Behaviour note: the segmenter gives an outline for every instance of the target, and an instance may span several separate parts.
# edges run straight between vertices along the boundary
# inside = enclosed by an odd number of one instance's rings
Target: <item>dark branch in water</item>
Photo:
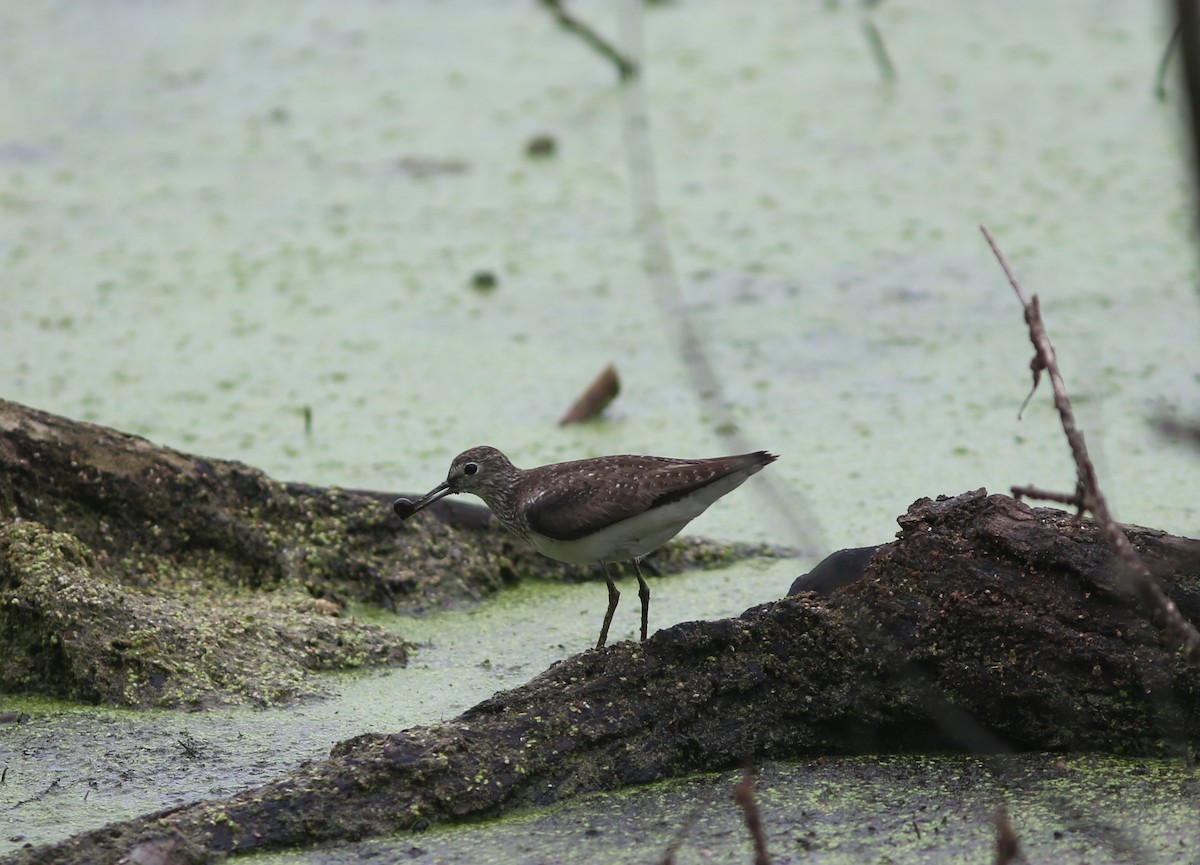
[[[631,59],[626,57],[588,24],[566,10],[561,0],[542,0],[542,4],[548,9],[562,27],[577,35],[596,51],[614,64],[622,81],[627,81],[636,77],[638,73],[637,64]]]

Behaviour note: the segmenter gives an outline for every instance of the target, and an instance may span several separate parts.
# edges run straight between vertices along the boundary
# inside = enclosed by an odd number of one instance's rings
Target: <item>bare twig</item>
[[[1040,356],[1035,354],[1034,358],[1030,361],[1030,367],[1032,375],[1032,385],[1030,391],[1019,409],[1017,418],[1021,421],[1024,411],[1035,394],[1040,381],[1040,377],[1045,368]]]
[[[1156,98],[1161,102],[1166,101],[1166,78],[1167,72],[1170,67],[1170,62],[1180,41],[1180,27],[1178,22],[1163,50],[1158,67],[1154,89]]]
[[[771,860],[767,850],[766,840],[755,798],[754,789],[755,776],[752,769],[747,768],[742,779],[734,786],[733,795],[735,801],[743,813],[746,824],[753,840],[755,851],[755,865],[770,865]]]
[[[1055,405],[1075,461],[1079,486],[1078,506],[1090,512],[1101,526],[1131,582],[1133,589],[1172,641],[1183,648],[1190,662],[1200,665],[1200,635],[1192,624],[1186,620],[1131,546],[1127,537],[1115,520],[1100,489],[1094,465],[1089,456],[1083,434],[1078,428],[1051,342],[1040,314],[1040,306],[1036,295],[1028,300],[987,228],[981,225],[981,230],[1024,308],[1025,318],[1037,357],[1050,378]]]
[[[996,865],[1007,865],[1019,858],[1023,858],[1018,837],[1010,822],[1006,809],[1002,807],[994,817],[994,824],[997,830],[996,847]]]
[[[587,24],[567,11],[563,5],[562,0],[542,0],[542,4],[548,9],[562,27],[576,34],[595,50],[614,64],[622,81],[627,81],[636,77],[638,73],[637,63],[625,56]]]
[[[177,741],[184,754],[193,759],[197,759],[202,756],[203,746],[188,731],[181,731],[181,737]]]
[[[1193,0],[1175,0],[1176,19],[1178,28],[1185,95],[1188,107],[1187,122],[1191,143],[1193,182],[1198,191],[1197,197],[1200,202],[1200,4]]]
[[[869,47],[884,80],[889,83],[896,81],[897,72],[888,52],[881,33],[872,18],[867,17],[862,24]]]
[[[676,835],[665,852],[659,865],[674,865],[675,855],[679,848],[686,839],[698,821],[703,809],[703,803],[693,808],[689,815],[685,818]]]
[[[1075,507],[1079,510],[1081,516],[1084,509],[1081,493],[1078,487],[1074,493],[1064,493],[1042,489],[1032,485],[1010,487],[1013,497],[1019,499],[1026,498],[1057,502]]]

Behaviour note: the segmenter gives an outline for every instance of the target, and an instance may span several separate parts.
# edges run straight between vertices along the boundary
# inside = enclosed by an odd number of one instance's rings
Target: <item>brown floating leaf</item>
[[[583,422],[597,417],[618,395],[620,387],[618,377],[614,366],[610,363],[559,421],[559,426]]]

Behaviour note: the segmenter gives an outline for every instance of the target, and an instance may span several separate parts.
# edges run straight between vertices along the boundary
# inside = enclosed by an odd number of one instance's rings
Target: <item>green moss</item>
[[[0,667],[0,690],[36,692],[72,699],[129,706],[198,707],[225,703],[267,706],[323,692],[314,670],[355,669],[370,664],[403,662],[408,648],[400,638],[385,629],[328,615],[316,609],[312,598],[297,589],[264,593],[238,591],[194,576],[158,585],[153,592],[123,585],[97,563],[90,550],[72,536],[51,531],[35,523],[19,521],[0,525],[0,572],[8,601],[0,615],[0,627],[11,650]],[[57,647],[50,654],[42,646]]]

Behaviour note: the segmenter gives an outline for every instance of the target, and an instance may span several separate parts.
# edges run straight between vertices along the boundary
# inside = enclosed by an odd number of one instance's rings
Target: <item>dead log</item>
[[[0,516],[31,521],[76,537],[127,585],[161,587],[165,582],[195,581],[225,587],[263,589],[295,582],[315,597],[409,607],[415,604],[434,606],[483,594],[501,585],[498,569],[470,556],[445,523],[463,511],[437,511],[441,519],[428,520],[429,544],[438,547],[454,567],[434,578],[414,533],[398,525],[389,507],[395,494],[325,488],[273,480],[261,471],[240,462],[197,457],[154,444],[142,438],[0,400]]]
[[[950,499],[918,501],[903,518],[898,542],[872,559],[864,578],[824,600],[808,593],[752,608],[736,619],[680,624],[641,644],[623,643],[565,659],[522,687],[495,695],[450,722],[393,733],[364,735],[336,745],[327,761],[306,764],[285,778],[220,802],[203,802],[124,822],[10,857],[15,863],[114,863],[140,849],[171,849],[173,862],[198,861],[207,855],[368,837],[442,821],[490,814],[522,804],[545,805],[576,794],[741,765],[758,759],[909,750],[1091,750],[1150,755],[1174,753],[1200,742],[1200,672],[1160,640],[1158,629],[1138,615],[1100,529],[1060,511],[1036,508],[980,490]],[[1187,617],[1200,618],[1200,542],[1128,526],[1131,541]]]

